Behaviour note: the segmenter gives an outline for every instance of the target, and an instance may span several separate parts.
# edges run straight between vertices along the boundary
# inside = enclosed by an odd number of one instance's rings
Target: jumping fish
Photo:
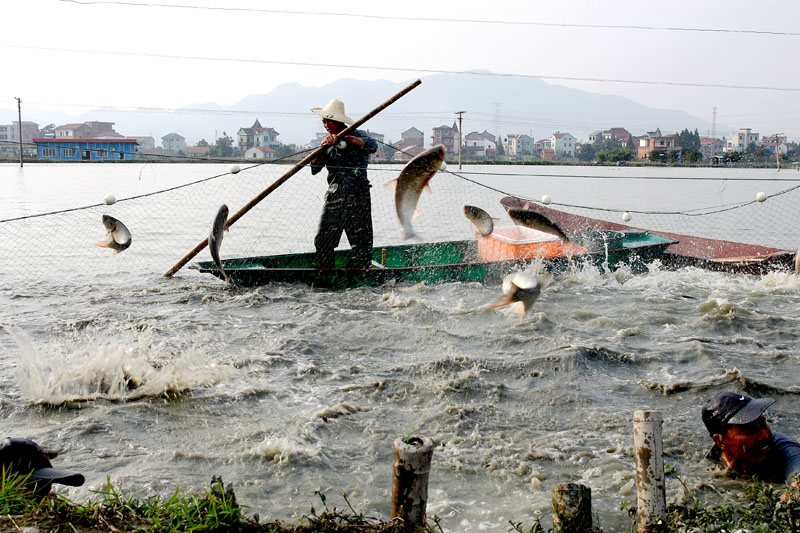
[[[509,209],[508,213],[511,219],[517,224],[525,226],[533,229],[551,234],[557,237],[564,243],[569,242],[569,238],[556,224],[551,221],[544,215],[536,211],[525,209]]]
[[[496,302],[488,307],[493,308],[497,308],[512,304],[516,304],[516,308],[515,313],[522,317],[540,296],[542,290],[548,286],[552,281],[552,274],[548,273],[541,276],[536,276],[526,272],[517,272],[507,275],[504,279],[502,285],[502,290],[505,295]]]
[[[222,266],[219,254],[219,249],[222,243],[224,230],[227,230],[226,224],[229,210],[227,204],[222,204],[219,209],[212,226],[208,240],[209,251],[215,264],[221,273],[224,280],[229,285],[230,281]]]
[[[416,207],[422,190],[427,188],[430,193],[429,182],[438,170],[444,166],[445,147],[439,144],[417,155],[406,164],[398,178],[387,183],[385,187],[394,187],[396,211],[400,222],[403,227],[405,240],[415,236],[411,222],[414,217],[418,212]]]
[[[469,205],[464,205],[463,210],[466,217],[477,229],[481,236],[488,236],[493,232],[494,224],[500,220],[496,218],[493,218],[485,211],[481,208]]]
[[[108,215],[102,215],[102,222],[107,231],[103,239],[95,244],[96,246],[109,248],[113,250],[115,254],[125,250],[131,245],[132,239],[131,233],[125,225],[120,221]]]
[[[800,275],[800,249],[799,247],[798,251],[795,256],[794,269],[795,275]]]

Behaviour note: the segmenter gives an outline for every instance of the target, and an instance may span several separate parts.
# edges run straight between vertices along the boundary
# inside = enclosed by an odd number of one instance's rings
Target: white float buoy
[[[237,165],[233,165],[232,167],[231,165],[230,172],[232,174],[236,174],[240,172],[240,167]]]
[[[116,202],[116,198],[112,195],[108,195],[104,198],[104,202],[108,205],[111,205],[115,203]]]
[[[345,149],[347,145],[346,141],[342,140],[339,140],[337,143],[336,147],[339,149]]]
[[[766,199],[767,198],[764,192],[758,192],[756,196],[756,200],[759,202],[764,202]]]
[[[624,212],[622,215],[622,220],[626,222],[630,221],[632,217],[631,216],[629,212]]]
[[[547,205],[549,205],[550,204],[552,200],[550,195],[546,194],[542,196],[541,200],[542,204]]]
[[[439,171],[445,171],[447,166],[446,162],[442,161],[441,165],[439,169]]]

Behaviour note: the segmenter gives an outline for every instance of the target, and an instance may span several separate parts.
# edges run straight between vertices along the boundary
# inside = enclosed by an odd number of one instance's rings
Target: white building
[[[568,133],[556,132],[551,138],[552,148],[554,151],[557,158],[561,158],[566,157],[573,158],[575,154],[576,138]]]
[[[477,158],[484,158],[491,154],[496,153],[496,143],[494,135],[485,130],[482,133],[472,132],[466,135],[465,140],[465,153],[469,156]]]
[[[275,150],[268,146],[253,146],[245,151],[244,155],[245,159],[275,159]]]
[[[735,132],[731,134],[731,138],[728,140],[724,149],[725,152],[743,152],[747,150],[751,143],[755,143],[758,144],[759,140],[759,133],[752,133],[750,128],[740,128],[739,132]]]

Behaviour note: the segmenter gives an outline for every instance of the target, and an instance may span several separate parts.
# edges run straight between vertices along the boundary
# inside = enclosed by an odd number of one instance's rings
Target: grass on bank
[[[177,490],[171,498],[164,500],[155,496],[144,500],[120,492],[108,481],[104,491],[98,491],[99,499],[82,505],[76,504],[57,494],[52,493],[42,498],[25,489],[26,478],[11,474],[0,479],[0,531],[19,531],[26,526],[37,526],[40,531],[57,532],[132,532],[137,531],[158,532],[211,531],[289,533],[302,532],[341,532],[398,533],[406,531],[400,520],[384,521],[356,512],[345,497],[349,509],[345,511],[327,507],[325,495],[318,493],[325,511],[319,513],[312,507],[310,512],[299,519],[297,524],[278,522],[260,522],[258,514],[248,518],[244,513],[246,508],[238,504],[230,484],[226,489],[220,478],[213,477],[210,490],[201,495],[184,495]],[[435,520],[416,530],[421,533],[442,532]]]
[[[313,508],[295,524],[280,522],[261,522],[258,514],[248,518],[244,513],[246,508],[237,504],[231,485],[225,488],[221,479],[213,477],[210,490],[201,495],[185,495],[177,491],[170,499],[150,498],[143,500],[121,493],[108,482],[105,489],[97,492],[99,499],[82,505],[76,504],[57,494],[51,494],[43,498],[37,497],[24,488],[26,479],[12,474],[0,478],[0,530],[5,531],[18,531],[27,526],[37,526],[40,531],[90,533],[103,531],[118,532],[145,531],[149,532],[208,531],[291,533],[308,532],[343,532],[398,533],[406,531],[400,520],[385,521],[358,513],[344,496],[348,509],[329,508],[324,495],[317,493],[325,510],[319,513]],[[800,532],[800,488],[779,486],[753,482],[746,487],[747,502],[738,506],[725,501],[703,501],[692,493],[679,477],[687,498],[683,503],[668,505],[665,532],[720,533],[741,529],[754,533],[781,532]],[[520,533],[546,533],[538,520],[531,526],[511,521],[507,530]],[[442,533],[443,528],[435,517],[416,531],[423,533]],[[620,508],[631,517],[631,533],[636,530],[636,509],[623,502]],[[593,531],[600,532],[602,527],[596,526]],[[668,474],[675,475],[674,471],[668,467]]]

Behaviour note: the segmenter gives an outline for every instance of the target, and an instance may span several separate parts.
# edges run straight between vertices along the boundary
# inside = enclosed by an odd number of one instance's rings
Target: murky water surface
[[[448,531],[507,531],[509,519],[529,524],[539,512],[548,524],[552,488],[569,480],[590,486],[596,522],[607,531],[626,531],[630,521],[618,508],[623,500],[635,502],[632,420],[634,410],[657,409],[664,413],[665,462],[674,465],[690,488],[737,498],[743,482],[727,479],[703,459],[710,442],[698,415],[704,400],[724,389],[777,397],[768,418],[775,430],[800,438],[797,372],[800,337],[800,279],[782,272],[756,278],[692,270],[666,271],[655,264],[643,275],[581,267],[555,279],[525,318],[485,307],[499,296],[499,286],[481,283],[378,287],[332,292],[291,285],[270,285],[254,289],[227,288],[215,278],[187,270],[172,279],[132,273],[122,266],[78,278],[62,277],[56,268],[48,279],[31,279],[15,268],[0,275],[0,420],[4,435],[29,438],[61,452],[54,464],[85,473],[85,487],[58,489],[75,500],[87,499],[109,479],[117,486],[142,496],[204,490],[214,474],[233,484],[239,501],[266,519],[296,519],[319,502],[313,491],[321,491],[339,508],[343,491],[356,509],[384,518],[390,514],[392,441],[410,433],[421,433],[435,440],[428,509]],[[120,197],[159,189],[220,168],[194,165],[30,165],[0,165],[3,218],[96,203],[112,190]],[[496,176],[493,185],[538,197],[545,182],[548,194],[595,206],[626,194],[584,182]],[[721,191],[717,182],[691,198],[704,206],[752,195],[751,187]],[[660,194],[651,184],[636,200],[681,203],[668,184]],[[18,249],[47,258],[46,243],[18,242]],[[681,498],[679,483],[669,480],[668,499]],[[24,252],[4,262],[29,262]],[[560,173],[585,171],[560,167]],[[176,260],[187,250],[171,251]]]

